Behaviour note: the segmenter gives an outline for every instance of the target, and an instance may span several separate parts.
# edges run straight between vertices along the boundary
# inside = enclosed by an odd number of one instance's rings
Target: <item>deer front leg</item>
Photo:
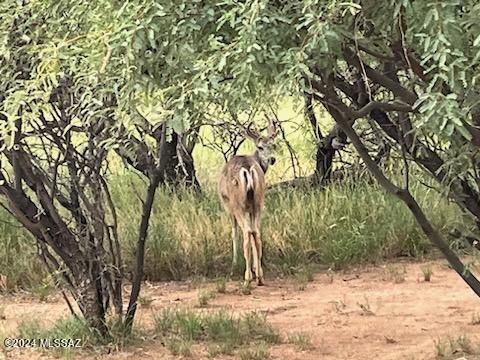
[[[251,241],[250,237],[251,235],[248,229],[244,229],[243,232],[243,245],[245,261],[246,270],[245,271],[245,281],[244,286],[248,286],[253,278],[251,268]]]
[[[238,223],[235,217],[232,214],[231,218],[232,226],[232,238],[233,254],[231,270],[230,275],[232,276],[237,265],[238,259]]]

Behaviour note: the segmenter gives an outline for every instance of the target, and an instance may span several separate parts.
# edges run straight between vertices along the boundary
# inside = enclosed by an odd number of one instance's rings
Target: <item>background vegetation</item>
[[[344,2],[320,0],[296,1],[264,0],[97,2],[12,0],[0,2],[0,203],[4,247],[0,246],[0,285],[3,290],[59,288],[66,298],[75,301],[89,326],[106,336],[111,325],[107,320],[112,309],[117,320],[131,330],[142,281],[225,274],[230,251],[229,227],[214,190],[223,161],[240,152],[253,150],[251,144],[243,143],[242,129],[251,122],[259,129],[272,118],[280,128],[278,157],[281,161],[267,174],[271,184],[264,223],[265,263],[270,271],[289,274],[319,264],[333,268],[402,255],[421,256],[431,249],[422,233],[443,253],[456,272],[480,295],[480,283],[458,257],[458,248],[474,252],[479,249],[480,207],[480,117],[478,80],[480,63],[479,6],[475,1],[358,1]],[[132,281],[128,307],[123,309],[124,281]]]
[[[368,262],[373,263],[401,256],[416,258],[431,255],[432,247],[405,207],[368,178],[349,178],[322,188],[272,188],[268,193],[262,232],[265,239],[265,264],[269,271],[278,274],[293,274],[305,268],[320,265],[337,269],[350,265]],[[168,187],[158,192],[152,214],[149,240],[146,247],[145,278],[151,280],[179,280],[201,275],[211,277],[224,276],[230,271],[231,257],[230,225],[216,192],[216,182],[224,161],[220,153],[205,147],[197,147],[194,154],[198,175],[204,191],[201,195],[187,189],[179,191]],[[3,212],[1,247],[0,272],[4,277],[6,290],[35,289],[49,278],[39,259],[34,261],[37,250],[29,236],[14,219]],[[141,214],[137,211],[141,205],[140,193],[144,183],[134,171],[122,169],[118,157],[112,157],[108,179],[117,209],[126,268],[132,267],[136,245],[137,226]],[[413,193],[438,229],[447,236],[454,229],[472,229],[472,221],[429,184],[424,185],[421,173],[416,173],[419,177],[412,182]],[[288,140],[296,150],[303,176],[312,172],[314,145],[304,137],[304,129],[289,132]],[[268,175],[268,183],[273,184],[292,179],[292,171],[286,146],[281,144],[277,162]],[[245,143],[238,153],[250,153],[252,144]],[[394,169],[395,161],[391,160],[390,172],[395,178],[400,176]],[[331,121],[325,115],[322,124],[326,127],[331,126]],[[346,160],[354,157],[347,150],[342,157]],[[295,113],[291,110],[281,114],[287,118]],[[300,122],[302,114],[298,112],[293,121]],[[238,269],[237,276],[243,272]]]

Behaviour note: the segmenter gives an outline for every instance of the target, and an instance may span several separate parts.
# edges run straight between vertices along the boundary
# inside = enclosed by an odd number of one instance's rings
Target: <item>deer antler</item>
[[[267,136],[269,139],[273,139],[277,136],[278,132],[278,127],[276,122],[270,119],[269,118],[269,122]]]
[[[245,127],[241,125],[242,130],[245,136],[255,141],[261,136],[255,128],[252,128],[253,124],[253,122],[249,122],[246,128]]]

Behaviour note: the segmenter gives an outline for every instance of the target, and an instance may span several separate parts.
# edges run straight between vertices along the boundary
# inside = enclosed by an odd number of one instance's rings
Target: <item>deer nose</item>
[[[275,157],[271,157],[270,160],[270,164],[273,165],[275,164],[276,160],[276,158]]]

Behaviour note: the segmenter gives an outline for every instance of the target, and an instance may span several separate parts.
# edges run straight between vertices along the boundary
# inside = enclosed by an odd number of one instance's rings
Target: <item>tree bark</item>
[[[173,132],[170,140],[166,142],[161,155],[165,157],[167,160],[164,171],[163,182],[167,184],[171,184],[175,186],[185,186],[196,190],[200,190],[200,185],[196,176],[193,158],[184,145],[180,140],[180,138],[177,133]]]
[[[314,112],[313,101],[313,95],[308,93],[304,95],[305,103],[305,114],[311,125],[314,133],[317,145],[316,155],[315,170],[313,176],[313,184],[320,185],[330,181],[332,173],[333,160],[337,150],[332,145],[333,138],[345,143],[346,139],[346,136],[341,130],[339,126],[335,125],[325,137],[322,134],[318,121]]]
[[[55,218],[50,211],[43,211],[35,205],[25,193],[9,186],[0,171],[0,194],[7,199],[10,209],[15,217],[37,240],[50,246],[63,261],[71,272],[76,292],[75,296],[81,311],[90,326],[98,331],[103,336],[107,334],[107,329],[105,321],[105,310],[102,305],[101,294],[96,280],[99,275],[99,269],[92,268],[93,272],[87,273],[88,265],[92,261],[86,252],[81,250],[78,243],[67,227],[60,224],[51,218]],[[28,172],[23,171],[27,184],[32,182]],[[36,188],[37,194],[42,198],[46,196],[46,192]],[[45,204],[42,209],[49,208]],[[45,198],[40,201],[47,201]]]
[[[321,140],[317,147],[316,156],[316,163],[314,177],[314,182],[317,184],[322,184],[327,183],[331,180],[332,172],[333,160],[338,149],[333,146],[334,139],[342,143],[346,142],[347,138],[345,134],[339,126],[335,125],[326,137]]]

